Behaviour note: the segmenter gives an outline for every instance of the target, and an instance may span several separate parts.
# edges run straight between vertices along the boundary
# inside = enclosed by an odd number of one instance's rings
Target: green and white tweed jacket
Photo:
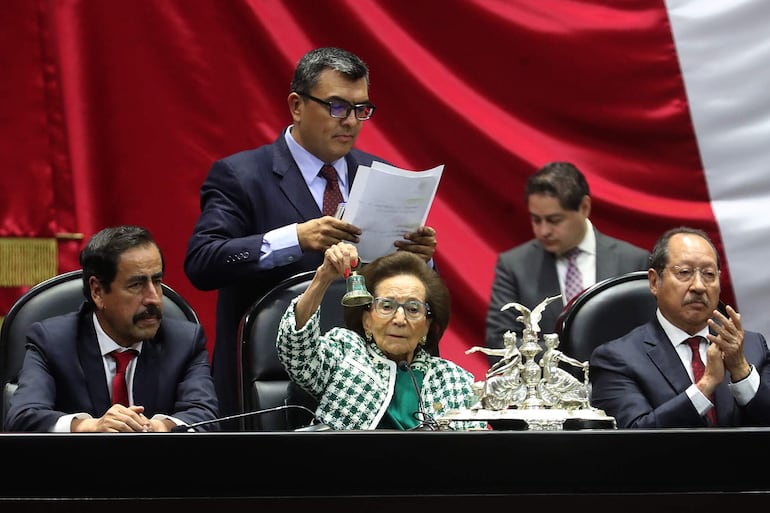
[[[302,329],[297,330],[294,309],[298,298],[294,298],[281,320],[277,340],[278,356],[293,381],[320,400],[316,415],[319,420],[338,430],[376,429],[386,411],[394,391],[397,367],[374,343],[368,343],[355,332],[345,328],[334,328],[321,335],[318,309]],[[420,348],[416,353],[411,366],[425,374],[421,392],[426,409],[436,417],[450,410],[473,404],[477,399],[472,390],[474,375],[451,361],[432,356]],[[476,422],[454,422],[449,426],[453,429],[484,429],[487,424]]]

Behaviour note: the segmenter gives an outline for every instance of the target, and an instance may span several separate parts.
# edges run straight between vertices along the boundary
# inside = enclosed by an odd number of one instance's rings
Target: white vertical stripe
[[[695,130],[704,167],[713,209],[723,240],[737,302],[745,328],[770,335],[770,0],[666,0]]]

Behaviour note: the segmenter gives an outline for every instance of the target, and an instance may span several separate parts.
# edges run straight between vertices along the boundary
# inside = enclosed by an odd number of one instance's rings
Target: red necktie
[[[344,201],[340,190],[336,171],[333,166],[326,164],[321,168],[320,175],[326,179],[326,186],[323,197],[323,207],[322,211],[324,216],[335,216],[338,204]]]
[[[697,383],[702,377],[705,371],[705,366],[700,356],[699,348],[702,337],[691,337],[685,341],[690,348],[692,353],[692,369],[694,377],[694,382]],[[713,407],[706,413],[713,426],[717,426],[716,412],[716,408]],[[708,398],[713,402],[712,397]]]
[[[115,359],[117,368],[116,373],[112,381],[112,404],[121,404],[125,406],[129,406],[128,389],[126,379],[126,370],[130,362],[136,354],[136,350],[128,350],[121,352],[116,350],[111,352],[112,357]]]
[[[577,246],[565,254],[568,259],[568,264],[565,279],[565,291],[566,299],[565,303],[568,303],[583,290],[582,276],[577,264],[577,258],[581,251]]]

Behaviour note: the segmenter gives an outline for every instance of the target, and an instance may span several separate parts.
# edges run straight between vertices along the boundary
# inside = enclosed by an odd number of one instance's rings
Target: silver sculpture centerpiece
[[[518,303],[508,303],[502,307],[501,311],[513,308],[519,311],[518,321],[523,324],[522,341],[518,345],[516,334],[510,330],[503,335],[504,347],[499,349],[476,346],[469,349],[466,353],[480,352],[501,358],[485,373],[484,380],[473,383],[478,402],[465,409],[448,411],[439,421],[466,420],[486,421],[495,429],[563,430],[567,425],[577,429],[591,428],[614,429],[616,425],[614,418],[608,416],[601,410],[590,406],[589,364],[568,356],[558,349],[559,339],[556,333],[543,334],[543,347],[539,342],[540,322],[544,309],[553,301],[561,299],[561,295],[547,298],[531,310]],[[582,380],[560,367],[560,362],[583,370]],[[542,357],[535,358],[542,352]]]

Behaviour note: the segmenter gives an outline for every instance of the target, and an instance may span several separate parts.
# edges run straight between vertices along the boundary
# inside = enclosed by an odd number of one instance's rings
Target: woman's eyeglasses
[[[428,303],[415,300],[411,300],[401,303],[392,298],[384,297],[376,297],[373,301],[374,310],[380,316],[386,318],[393,317],[399,308],[403,308],[404,314],[407,319],[413,321],[421,320],[425,317],[430,315],[430,308]]]

